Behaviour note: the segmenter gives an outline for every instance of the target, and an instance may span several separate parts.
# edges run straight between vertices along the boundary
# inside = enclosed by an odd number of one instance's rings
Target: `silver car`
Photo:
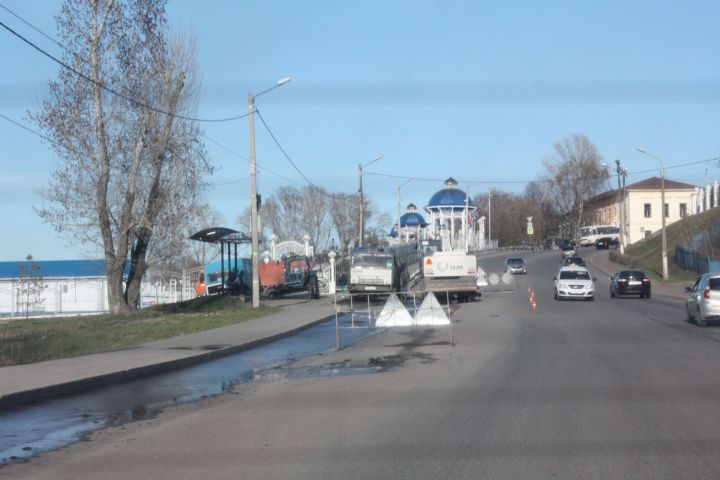
[[[519,257],[510,257],[505,260],[506,271],[512,274],[526,274],[527,270],[523,258]]]
[[[689,321],[695,321],[700,328],[706,326],[708,319],[720,318],[720,273],[706,273],[700,276],[692,287],[686,287],[688,294],[685,304],[687,315]]]

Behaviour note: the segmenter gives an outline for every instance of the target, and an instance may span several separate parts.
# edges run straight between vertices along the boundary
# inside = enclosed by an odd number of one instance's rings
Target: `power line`
[[[309,185],[310,186],[316,189],[316,191],[322,195],[331,199],[342,199],[345,194],[336,194],[328,193],[324,188],[316,186],[313,182],[312,183],[293,161],[279,142],[256,107],[255,111],[276,145],[288,161]]]
[[[52,42],[64,49],[64,46],[59,42],[32,24],[16,13],[11,10],[0,2],[0,7],[21,21],[34,30],[39,33]]]
[[[250,159],[236,152],[217,141],[209,137],[205,134],[202,134],[205,138],[227,152],[244,160],[249,163]],[[298,185],[302,185],[300,183],[293,179],[284,176],[277,173],[258,164],[257,165],[258,169],[262,171],[273,175],[277,177]]]
[[[28,127],[0,113],[0,118],[2,118],[31,133],[47,141],[52,142],[52,140],[40,133],[31,129]]]
[[[16,37],[42,54],[83,79],[101,88],[106,91],[123,99],[135,105],[140,106],[149,110],[175,118],[192,121],[212,123],[232,121],[247,117],[249,113],[227,118],[211,119],[199,118],[187,116],[169,112],[133,98],[103,84],[98,82],[72,67],[41,48],[26,38],[21,35],[1,21],[0,25]]]
[[[254,109],[266,129],[276,145],[288,161],[300,175],[309,185],[317,188],[305,175],[297,166],[292,160],[289,156],[285,150],[281,145],[269,127],[260,113],[259,109]]]

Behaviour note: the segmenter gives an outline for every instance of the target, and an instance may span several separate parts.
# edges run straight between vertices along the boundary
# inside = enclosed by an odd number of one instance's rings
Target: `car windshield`
[[[506,260],[509,265],[521,265],[524,263],[523,259],[519,258],[510,258]]]
[[[352,256],[352,266],[357,267],[392,268],[393,264],[392,256],[388,255],[372,254],[361,254]]]
[[[621,272],[620,278],[630,278],[641,279],[645,277],[645,273],[642,271],[623,271],[625,272]]]
[[[560,280],[590,280],[589,272],[585,271],[573,271],[569,270],[567,271],[562,271],[560,274]]]

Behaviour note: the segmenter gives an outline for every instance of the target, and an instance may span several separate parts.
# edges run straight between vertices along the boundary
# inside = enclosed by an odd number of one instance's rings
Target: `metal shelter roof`
[[[242,233],[232,229],[224,227],[210,227],[197,232],[190,236],[190,239],[208,243],[219,243],[242,244],[251,242],[251,238]]]

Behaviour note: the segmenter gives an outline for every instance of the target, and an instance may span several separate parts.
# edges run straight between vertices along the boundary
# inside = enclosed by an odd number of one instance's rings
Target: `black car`
[[[586,267],[586,265],[584,261],[581,257],[573,255],[574,256],[567,256],[563,258],[562,264],[563,266],[567,266],[574,265],[582,267]]]
[[[622,270],[614,274],[610,279],[610,296],[613,298],[623,295],[639,295],[640,298],[651,298],[651,280],[643,271],[637,270]]]
[[[607,237],[602,237],[597,239],[595,243],[596,249],[606,249],[619,246],[619,241],[617,238]]]

